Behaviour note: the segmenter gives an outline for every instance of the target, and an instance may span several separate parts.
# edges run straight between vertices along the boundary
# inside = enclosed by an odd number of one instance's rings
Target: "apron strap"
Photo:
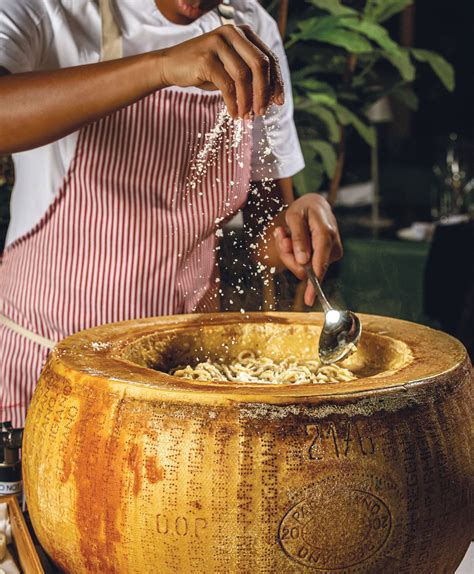
[[[123,48],[121,30],[117,23],[117,19],[112,6],[112,0],[99,0],[101,23],[101,61],[105,61],[123,58]]]
[[[106,61],[115,59],[119,59],[123,57],[123,47],[121,31],[119,26],[111,4],[113,0],[99,0],[101,23],[101,61]],[[230,4],[230,0],[224,0],[217,8],[222,25],[231,24],[235,24],[235,8]]]
[[[234,7],[230,4],[230,0],[224,0],[217,8],[218,12],[222,25],[232,24],[233,26],[235,23],[235,11]]]
[[[1,314],[0,315],[0,324],[5,326],[14,332],[39,345],[47,348],[52,349],[56,346],[56,342],[45,338],[25,328],[18,324]]]

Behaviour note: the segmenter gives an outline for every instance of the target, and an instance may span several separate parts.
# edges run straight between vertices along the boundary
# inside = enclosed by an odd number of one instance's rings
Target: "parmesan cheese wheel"
[[[452,337],[419,325],[382,317],[362,316],[363,334],[358,352],[343,363],[359,379],[338,384],[292,385],[190,381],[165,374],[174,366],[206,360],[230,360],[246,348],[279,361],[287,356],[315,359],[322,318],[320,314],[215,314],[157,318],[110,325],[78,333],[59,344],[47,360],[27,417],[23,455],[25,492],[33,525],[43,547],[65,573],[130,574],[271,574],[329,572],[352,574],[453,573],[469,545],[473,531],[473,410],[472,369],[464,347]]]

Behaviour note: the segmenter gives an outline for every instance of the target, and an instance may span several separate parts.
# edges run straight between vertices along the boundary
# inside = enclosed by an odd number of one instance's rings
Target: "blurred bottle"
[[[465,196],[468,214],[471,219],[474,219],[474,175],[467,183],[465,187]]]
[[[448,143],[444,148],[440,158],[433,167],[435,182],[431,212],[433,219],[443,222],[458,216],[471,214],[474,208],[473,204],[474,178],[473,162],[474,156],[472,146],[466,142],[460,141],[457,134],[453,133],[449,136]]]
[[[0,424],[0,496],[16,494],[21,502],[22,488],[22,474],[20,454],[23,433],[22,429],[13,429],[10,422],[4,422]]]

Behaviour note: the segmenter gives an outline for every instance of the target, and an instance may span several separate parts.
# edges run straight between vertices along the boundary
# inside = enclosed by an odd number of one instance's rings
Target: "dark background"
[[[408,150],[413,159],[420,161],[430,161],[435,153],[434,145],[438,139],[454,131],[472,142],[474,138],[474,116],[473,112],[474,96],[474,69],[473,65],[474,49],[474,3],[470,0],[435,1],[425,0],[417,0],[415,8],[415,39],[417,47],[435,50],[445,57],[455,67],[456,77],[456,88],[453,94],[446,92],[436,79],[424,69],[416,83],[421,97],[420,110],[413,116],[413,142],[418,152],[416,156],[412,155],[415,150]]]

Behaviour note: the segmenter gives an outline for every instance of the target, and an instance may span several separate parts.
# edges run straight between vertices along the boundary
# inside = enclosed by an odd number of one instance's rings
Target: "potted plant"
[[[290,14],[286,50],[292,72],[295,104],[295,115],[307,168],[294,179],[299,193],[318,190],[327,176],[329,180],[329,201],[334,205],[343,172],[348,131],[353,128],[369,146],[376,146],[376,132],[366,113],[373,104],[385,96],[397,99],[413,111],[417,108],[418,100],[413,88],[417,64],[428,64],[448,90],[454,90],[454,72],[452,66],[437,53],[417,48],[404,48],[392,39],[386,26],[390,19],[412,4],[412,0],[368,0],[364,1],[306,0],[303,12],[296,16]]]

